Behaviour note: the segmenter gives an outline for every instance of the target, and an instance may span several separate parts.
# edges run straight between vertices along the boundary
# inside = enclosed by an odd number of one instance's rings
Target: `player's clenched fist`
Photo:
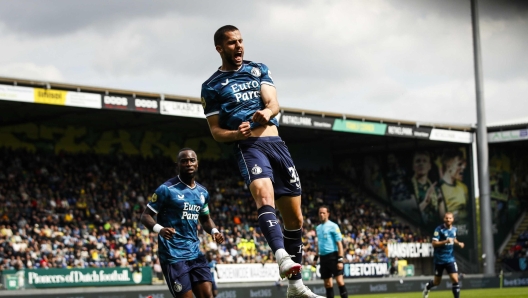
[[[168,239],[172,238],[176,233],[174,228],[168,228],[166,227],[160,230],[160,234],[163,238]]]
[[[212,235],[212,236],[216,243],[221,244],[224,242],[224,236],[220,233],[216,233]]]
[[[268,123],[271,118],[272,112],[270,109],[266,108],[267,109],[256,111],[252,118],[253,123],[254,122],[256,122],[262,125],[264,125],[268,124]]]
[[[247,139],[250,135],[251,137],[251,128],[249,122],[242,122],[239,126],[237,132],[237,140],[243,139]]]

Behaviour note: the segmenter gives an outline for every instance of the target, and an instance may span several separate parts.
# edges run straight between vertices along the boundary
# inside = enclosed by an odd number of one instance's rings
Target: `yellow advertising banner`
[[[34,91],[34,97],[35,103],[48,104],[56,105],[60,105],[64,106],[66,102],[66,99],[67,91],[64,91],[48,89],[35,88]]]

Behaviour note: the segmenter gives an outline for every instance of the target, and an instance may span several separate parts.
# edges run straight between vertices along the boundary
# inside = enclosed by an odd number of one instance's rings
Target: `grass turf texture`
[[[462,288],[460,295],[461,298],[518,298],[524,297],[528,298],[528,287],[521,287],[517,288],[489,289],[465,290]],[[388,293],[380,294],[358,295],[350,295],[349,298],[421,298],[422,296],[422,292],[407,292],[405,293]],[[429,293],[429,298],[452,298],[453,296],[452,291],[435,291],[434,289]],[[340,298],[337,295],[336,298]]]

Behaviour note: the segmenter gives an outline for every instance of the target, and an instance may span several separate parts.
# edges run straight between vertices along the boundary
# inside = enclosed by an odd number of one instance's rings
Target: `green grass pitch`
[[[524,297],[528,298],[528,287],[521,287],[517,288],[489,289],[465,290],[462,288],[460,295],[461,298],[519,298]],[[415,298],[422,298],[422,292],[408,292],[406,293],[387,293],[381,294],[359,295],[350,295],[349,298]],[[435,291],[434,289],[429,293],[429,298],[452,298],[453,296],[452,291]],[[336,298],[340,298],[337,295]]]

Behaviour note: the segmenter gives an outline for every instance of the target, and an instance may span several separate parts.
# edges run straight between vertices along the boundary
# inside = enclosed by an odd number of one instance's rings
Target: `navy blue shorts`
[[[201,255],[197,259],[186,261],[182,261],[170,264],[162,264],[162,269],[169,289],[174,297],[192,290],[192,284],[199,282],[212,282],[212,276],[205,256]]]
[[[435,276],[442,276],[443,274],[444,268],[448,274],[458,273],[458,268],[456,262],[451,262],[453,263],[439,264],[435,264]]]
[[[287,147],[278,135],[270,137],[254,137],[238,142],[234,149],[240,171],[248,187],[254,180],[262,178],[270,178],[274,186],[275,198],[277,199],[283,196],[290,196],[292,197],[301,195],[301,183],[293,162]]]

